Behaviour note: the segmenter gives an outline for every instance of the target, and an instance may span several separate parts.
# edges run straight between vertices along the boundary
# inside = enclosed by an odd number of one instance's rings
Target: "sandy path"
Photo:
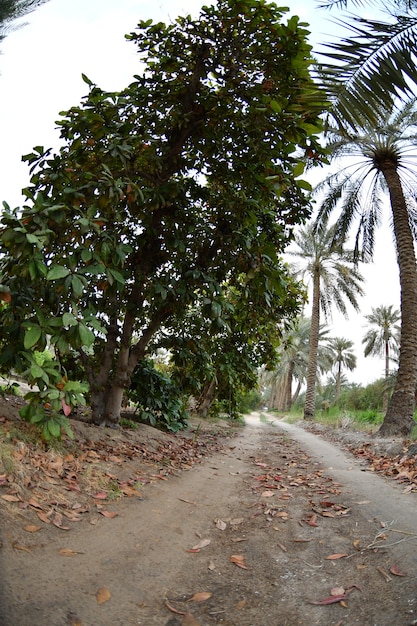
[[[95,525],[78,524],[69,533],[53,528],[48,535],[34,534],[30,553],[12,548],[14,529],[8,529],[0,558],[2,577],[0,589],[0,626],[127,626],[133,624],[145,626],[206,626],[213,624],[252,626],[337,626],[403,626],[417,623],[417,494],[403,495],[397,486],[365,470],[363,465],[331,444],[298,428],[280,423],[264,425],[253,415],[240,435],[223,453],[215,455],[200,465],[146,488],[143,500],[116,502],[113,508],[119,513],[114,519],[100,519]],[[279,458],[273,446],[284,431],[284,455],[298,454],[295,441],[307,450],[313,470],[321,467],[343,487],[343,498],[352,504],[352,517],[342,520],[320,519],[320,528],[312,528],[301,523],[310,495],[297,492],[287,506],[291,520],[281,527],[266,523],[266,518],[256,508],[259,497],[250,486],[254,476],[254,461],[268,456],[267,463]],[[396,530],[388,536],[389,556],[365,553],[360,561],[322,562],[323,554],[340,551],[339,545],[351,545],[353,536],[369,541],[385,522]],[[350,611],[340,606],[316,607],[300,602],[305,593],[317,598],[342,578],[352,584],[361,584],[362,592],[351,593]],[[216,601],[204,615],[190,604],[190,615],[200,613],[200,618],[185,617],[167,610],[163,598],[211,590]],[[380,563],[386,570],[393,561],[408,573],[406,578],[392,578],[388,584],[376,570]],[[252,565],[247,571],[231,566],[229,555],[241,551]],[[95,595],[99,589],[109,590],[111,598],[100,605]],[[229,535],[217,530],[215,519],[228,520]],[[206,538],[212,542],[198,553],[186,552]],[[290,544],[301,531],[311,543]],[[236,530],[230,522],[241,516],[246,521]],[[58,554],[63,548],[76,552],[75,556],[67,557]],[[247,544],[232,544],[241,534]],[[287,546],[284,552],[276,546]]]

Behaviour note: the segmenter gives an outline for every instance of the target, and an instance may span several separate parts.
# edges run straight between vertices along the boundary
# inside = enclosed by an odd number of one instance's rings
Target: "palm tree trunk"
[[[292,386],[294,367],[294,363],[295,362],[291,361],[288,370],[286,380],[286,385],[284,405],[284,411],[290,411],[291,407],[292,390]]]
[[[415,394],[417,381],[417,323],[416,319],[417,303],[417,268],[414,247],[413,237],[410,227],[407,205],[396,166],[390,162],[383,164],[382,170],[389,188],[400,278],[401,296],[401,335],[397,381],[382,425],[378,433],[379,436],[409,436],[414,425]]]
[[[342,367],[341,363],[339,360],[337,371],[336,384],[335,399],[335,403],[336,405],[339,401],[341,393],[341,385]]]
[[[306,391],[304,411],[304,419],[308,420],[313,419],[315,412],[315,391],[317,375],[317,363],[319,336],[320,318],[320,277],[319,270],[316,268],[313,275],[313,296],[312,309],[311,324],[309,342],[309,354],[306,381],[307,386]]]
[[[389,374],[389,341],[385,341],[385,382],[389,381],[388,380]],[[385,389],[384,390],[382,398],[382,410],[384,414],[386,413],[388,405],[388,391],[389,390]]]

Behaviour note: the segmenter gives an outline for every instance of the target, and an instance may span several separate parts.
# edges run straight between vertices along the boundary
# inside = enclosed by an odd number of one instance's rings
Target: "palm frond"
[[[318,63],[317,70],[318,81],[328,94],[332,105],[330,113],[337,124],[348,122],[353,129],[360,125],[360,117],[363,113],[367,118],[376,122],[381,111],[391,106],[396,97],[410,96],[413,92],[413,85],[417,84],[417,68],[415,52],[417,48],[417,16],[408,14],[395,16],[395,20],[390,22],[374,21],[353,15],[351,23],[341,20],[335,21],[349,30],[352,34],[335,43],[327,43],[325,49],[330,50],[319,53],[330,61]]]

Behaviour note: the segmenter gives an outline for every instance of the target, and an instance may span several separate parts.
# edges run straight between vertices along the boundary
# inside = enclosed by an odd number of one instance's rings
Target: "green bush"
[[[158,428],[175,432],[187,427],[187,419],[188,415],[185,404],[178,386],[166,375],[157,370],[151,360],[143,359],[137,366],[132,376],[131,386],[128,392],[128,397],[136,406],[135,413],[140,420]]]

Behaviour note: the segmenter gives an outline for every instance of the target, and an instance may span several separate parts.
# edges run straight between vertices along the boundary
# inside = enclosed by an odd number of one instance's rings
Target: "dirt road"
[[[193,468],[147,486],[141,499],[116,501],[111,508],[118,515],[71,527],[69,532],[52,526],[31,536],[31,544],[20,545],[19,528],[2,527],[0,603],[0,626],[191,626],[219,624],[227,626],[410,626],[417,623],[417,493],[403,494],[400,486],[368,472],[362,463],[331,444],[299,428],[251,416],[242,432],[221,452]]]

